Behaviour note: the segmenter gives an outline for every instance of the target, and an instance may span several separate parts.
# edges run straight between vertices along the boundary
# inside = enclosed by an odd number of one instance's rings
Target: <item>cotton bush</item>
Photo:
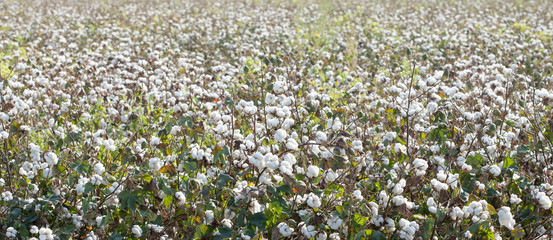
[[[0,239],[465,239],[552,239],[553,154],[553,77],[551,5],[540,1],[404,1],[269,1],[265,0],[175,1],[26,1],[5,0],[0,3]]]

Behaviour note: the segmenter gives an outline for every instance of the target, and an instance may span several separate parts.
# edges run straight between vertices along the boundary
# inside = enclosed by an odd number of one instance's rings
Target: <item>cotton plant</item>
[[[86,4],[3,2],[4,30],[0,29],[0,195],[0,235],[7,239],[86,239],[275,238],[338,239],[361,238],[433,239],[493,237],[497,239],[524,238],[549,239],[553,188],[547,179],[551,174],[552,133],[551,114],[552,89],[551,28],[545,22],[552,7],[535,2],[494,4],[479,1],[416,3],[408,10],[403,3],[351,1],[342,3],[318,2],[255,4],[249,1],[230,4],[216,1],[207,5],[200,1],[151,4],[142,1],[109,5],[95,1]],[[23,11],[37,7],[45,11]]]

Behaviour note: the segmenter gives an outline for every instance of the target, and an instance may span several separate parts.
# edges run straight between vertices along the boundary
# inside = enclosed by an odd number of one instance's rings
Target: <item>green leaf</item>
[[[91,199],[91,197],[86,198],[83,202],[82,205],[82,207],[83,215],[87,213],[90,205]]]
[[[424,224],[422,228],[421,232],[423,235],[423,239],[431,239],[434,224],[434,220],[432,219],[427,219]]]
[[[233,233],[234,234],[233,230],[227,227],[220,227],[216,229],[219,231],[220,235],[214,237],[214,240],[219,240],[228,239],[232,238]]]
[[[167,207],[169,207],[171,205],[173,198],[173,196],[172,195],[169,195],[165,196],[163,200],[163,204]]]
[[[386,240],[386,238],[384,234],[380,231],[373,231],[372,234],[371,234],[369,239],[374,240]]]
[[[276,188],[278,194],[279,193],[293,193],[293,191],[291,187],[287,184],[283,184],[285,185],[282,185]]]
[[[517,154],[526,154],[531,150],[525,145],[520,146],[517,150]]]
[[[121,234],[117,233],[112,233],[110,237],[111,240],[122,240],[123,238]]]
[[[128,209],[132,212],[136,211],[136,206],[137,196],[135,194],[131,194],[131,196],[130,194],[127,200],[127,203]]]
[[[75,226],[71,225],[67,225],[67,226],[62,227],[58,230],[61,232],[65,234],[70,234],[76,229]]]
[[[268,219],[263,212],[259,212],[257,213],[252,215],[251,218],[251,224],[254,226],[256,226],[262,230],[264,230],[266,226],[266,223]]]
[[[479,154],[477,154],[473,156],[468,156],[466,163],[472,166],[473,167],[479,167],[484,161],[481,155]]]
[[[85,184],[84,194],[86,194],[94,190],[95,188],[93,184],[89,182]]]
[[[508,168],[512,166],[515,166],[515,161],[509,157],[506,157],[503,164],[502,168],[504,169]]]
[[[196,230],[194,236],[195,239],[200,239],[208,234],[209,228],[207,225],[203,224],[198,226],[197,225]]]
[[[233,179],[230,175],[226,174],[220,174],[218,178],[217,179],[217,186],[221,188],[221,187],[226,186],[226,185],[228,182],[233,180]]]

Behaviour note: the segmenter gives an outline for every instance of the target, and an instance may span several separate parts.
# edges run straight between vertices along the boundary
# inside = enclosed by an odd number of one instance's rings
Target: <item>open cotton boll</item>
[[[449,184],[448,186],[447,184],[437,180],[438,179],[433,179],[432,178],[431,183],[435,190],[439,192],[443,190],[447,190],[449,188]]]
[[[184,193],[180,191],[179,191],[175,193],[175,197],[177,201],[178,205],[184,205],[186,203],[186,199]]]
[[[322,132],[323,131],[318,131],[316,134],[316,141],[319,143],[323,143],[327,141],[327,137],[326,133]]]
[[[94,172],[99,175],[101,175],[105,172],[105,168],[103,164],[99,162],[94,165]]]
[[[353,193],[353,195],[356,199],[361,200],[363,200],[364,199],[360,190],[355,190]]]
[[[431,198],[428,198],[427,202],[428,210],[432,213],[436,213],[437,211],[437,205],[434,200],[433,197],[429,197]]]
[[[282,222],[278,224],[277,227],[282,235],[282,236],[287,237],[291,236],[291,235],[294,231],[294,229],[289,227],[287,223]]]
[[[328,219],[327,222],[328,225],[331,229],[336,230],[337,230],[342,226],[343,220],[336,216],[332,216],[334,217]]]
[[[428,167],[428,165],[427,161],[424,160],[419,158],[416,158],[413,162],[414,169],[415,173],[417,176],[421,176],[426,174],[426,171]]]
[[[292,138],[288,138],[287,142],[286,143],[286,147],[291,150],[297,151],[298,149],[298,144],[296,140]]]
[[[45,154],[44,157],[49,166],[53,166],[57,164],[58,163],[58,159],[57,155],[53,152],[50,151]]]
[[[433,113],[437,110],[438,104],[435,102],[432,102],[428,103],[426,107],[429,113]]]
[[[361,141],[360,140],[356,140],[352,142],[352,146],[354,150],[359,151],[363,151],[363,145]]]
[[[103,144],[108,151],[115,151],[117,149],[115,145],[115,141],[112,139],[108,139],[103,141]]]
[[[502,206],[497,212],[499,220],[501,226],[505,226],[506,227],[510,230],[513,230],[516,223],[514,219],[513,220],[513,216],[510,211],[510,208],[508,207]]]
[[[53,240],[54,238],[53,232],[50,228],[46,227],[43,227],[39,229],[39,239],[42,240]]]
[[[301,230],[302,234],[307,238],[309,239],[314,237],[316,235],[317,231],[313,225],[308,225],[308,226],[303,222],[299,223],[302,225]]]
[[[151,158],[149,161],[149,168],[153,170],[157,171],[162,167],[162,163],[160,159],[156,157],[155,158]]]
[[[170,134],[174,136],[175,136],[183,129],[179,126],[172,126],[171,129]]]
[[[281,172],[289,176],[292,176],[293,174],[293,168],[291,163],[287,161],[282,161],[279,168]]]
[[[271,153],[267,153],[265,156],[265,164],[269,169],[274,170],[278,168],[279,168],[280,165],[278,156]]]
[[[307,177],[312,178],[314,178],[318,176],[319,174],[319,168],[316,166],[312,165],[308,167],[307,172]]]
[[[324,175],[325,181],[329,183],[334,182],[335,180],[338,176],[338,174],[337,174],[331,169],[330,169],[326,171]]]
[[[495,165],[491,165],[489,169],[489,171],[492,175],[496,177],[500,175],[501,171],[501,167],[500,169],[497,165],[493,164]]]
[[[419,225],[414,221],[411,222],[407,220],[402,218],[399,222],[399,225],[401,229],[400,234],[400,238],[410,240],[414,239],[416,233],[419,229]]]
[[[313,208],[317,208],[321,206],[321,202],[320,198],[316,195],[312,193],[310,193],[306,201],[308,205],[309,206]]]
[[[132,234],[133,232],[134,236],[138,238],[141,237],[143,232],[141,228],[139,228],[141,227],[137,225],[133,225],[132,230]]]
[[[401,179],[397,184],[395,184],[392,190],[392,192],[394,195],[398,195],[402,194],[406,185],[406,181],[405,179]]]
[[[287,136],[288,136],[287,132],[283,129],[279,129],[275,132],[274,136],[275,140],[277,140],[279,142],[283,142],[285,141]]]
[[[535,198],[537,199],[541,207],[545,209],[550,209],[552,205],[552,201],[551,201],[550,197],[549,197],[543,192],[539,192],[536,196]]]
[[[212,210],[208,210],[206,211],[205,212],[205,220],[206,224],[211,224],[213,222],[214,218],[214,212]]]
[[[3,192],[1,195],[1,197],[4,202],[8,202],[12,200],[13,200],[13,196],[11,192],[9,191],[5,191],[7,192]]]

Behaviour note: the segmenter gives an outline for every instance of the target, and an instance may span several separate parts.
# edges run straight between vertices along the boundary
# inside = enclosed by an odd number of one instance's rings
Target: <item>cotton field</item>
[[[404,0],[390,1],[216,0],[142,0],[106,1],[8,0],[0,2],[0,239],[253,239],[553,239],[553,13],[551,1]]]

